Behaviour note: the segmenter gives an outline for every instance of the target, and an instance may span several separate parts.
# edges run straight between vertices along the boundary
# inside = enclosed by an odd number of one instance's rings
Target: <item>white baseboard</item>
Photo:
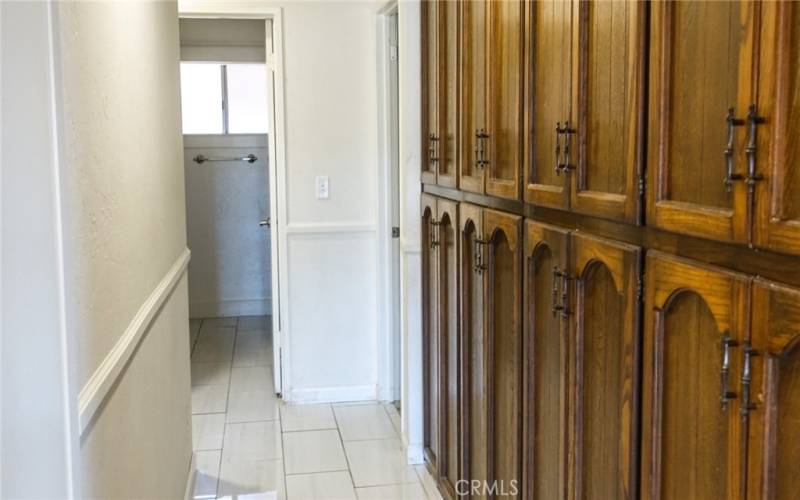
[[[205,318],[235,316],[251,316],[271,315],[272,311],[272,298],[264,299],[242,300],[200,301],[190,302],[189,309],[191,318]]]
[[[377,389],[375,385],[365,385],[363,386],[323,387],[324,388],[293,389],[283,395],[284,400],[288,402],[301,404],[312,403],[330,403],[360,401],[373,401],[377,400]]]
[[[422,445],[410,445],[406,447],[407,464],[412,465],[420,464],[424,463],[424,453]]]
[[[190,463],[190,467],[188,472],[184,495],[184,500],[192,500],[194,497],[194,488],[197,471],[196,466],[196,454],[192,452]]]

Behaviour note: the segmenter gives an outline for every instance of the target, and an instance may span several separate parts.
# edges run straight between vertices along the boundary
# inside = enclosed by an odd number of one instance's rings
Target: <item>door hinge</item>
[[[391,234],[392,238],[399,238],[400,236],[400,228],[398,227],[392,227]]]
[[[390,60],[394,62],[398,60],[398,46],[392,45],[390,47]]]

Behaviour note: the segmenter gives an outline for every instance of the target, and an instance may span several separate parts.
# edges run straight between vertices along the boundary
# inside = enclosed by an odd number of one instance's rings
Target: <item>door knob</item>
[[[271,218],[267,218],[266,220],[261,220],[259,223],[260,226],[271,226]]]

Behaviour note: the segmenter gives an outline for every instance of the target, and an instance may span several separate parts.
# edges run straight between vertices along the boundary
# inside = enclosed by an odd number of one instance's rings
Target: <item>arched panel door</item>
[[[476,206],[461,203],[460,209],[461,245],[461,297],[462,381],[463,435],[462,444],[462,479],[484,481],[487,477],[487,432],[487,417],[488,403],[486,390],[487,378],[487,365],[485,329],[484,322],[485,248],[483,237],[483,210]],[[469,493],[468,498],[485,498],[481,490]]]
[[[440,125],[441,86],[439,82],[440,70],[439,38],[441,29],[439,11],[441,3],[437,0],[422,0],[421,5],[421,34],[422,112],[422,131],[421,144],[423,149],[421,179],[423,183],[435,183],[437,179],[441,136]]]
[[[574,462],[571,499],[629,499],[638,497],[638,455],[637,436],[640,380],[638,374],[640,350],[639,325],[640,248],[631,245],[576,233],[572,240],[572,276],[563,278],[562,287],[569,296],[569,282],[574,280],[575,298],[574,311],[567,302],[564,312],[575,317],[572,323],[573,402],[570,419],[572,426],[571,438]]]
[[[423,441],[425,461],[433,476],[438,478],[439,430],[439,406],[440,402],[439,379],[439,304],[438,278],[439,270],[437,199],[425,194],[421,194],[421,211],[422,217],[421,226],[422,276],[423,322],[422,326],[423,360]]]
[[[439,298],[439,395],[440,434],[439,441],[439,482],[446,497],[455,498],[455,487],[459,477],[459,435],[460,431],[459,390],[459,318],[458,267],[458,203],[443,199],[437,199],[438,234]]]
[[[487,0],[460,1],[461,13],[461,62],[462,78],[460,99],[461,105],[461,147],[459,159],[460,167],[460,186],[462,190],[483,193],[485,188],[485,167],[488,162],[486,155],[487,122],[486,118],[487,76],[486,66],[487,62]]]
[[[647,255],[645,318],[642,483],[642,499],[716,498],[738,499],[743,497],[743,458],[740,393],[742,346],[747,336],[749,277],[653,251]]]
[[[486,298],[486,323],[488,342],[488,360],[489,425],[488,476],[490,485],[496,486],[495,496],[507,495],[507,498],[518,498],[521,492],[522,392],[521,275],[521,242],[519,237],[521,218],[487,209],[484,213],[484,239],[487,243]]]
[[[569,230],[528,220],[524,226],[523,348],[526,358],[524,365],[524,402],[523,406],[524,426],[523,484],[525,489],[524,498],[534,500],[565,500],[567,493],[568,422],[567,417],[569,387],[568,364],[567,316],[560,305],[564,302],[559,286],[561,277],[569,268],[568,252]]]
[[[744,360],[752,365],[752,375],[747,392],[742,388],[743,402],[749,402],[747,413],[750,419],[750,445],[748,449],[748,498],[778,500],[796,499],[800,491],[800,475],[797,468],[800,463],[800,289],[792,288],[758,279],[753,285],[752,330],[752,342],[750,356]],[[747,380],[743,376],[742,385]]]

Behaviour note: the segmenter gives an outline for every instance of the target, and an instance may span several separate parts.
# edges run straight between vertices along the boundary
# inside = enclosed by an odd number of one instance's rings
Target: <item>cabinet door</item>
[[[524,126],[525,202],[557,208],[567,208],[569,204],[569,177],[556,168],[562,161],[564,140],[568,138],[574,144],[574,135],[557,133],[571,118],[572,84],[572,55],[571,44],[573,35],[572,20],[572,1],[529,2],[525,20],[525,122]],[[572,129],[571,124],[567,124],[567,129]]]
[[[535,500],[565,500],[567,493],[568,428],[567,421],[568,393],[568,346],[566,326],[566,316],[560,306],[564,301],[559,287],[561,274],[568,270],[568,242],[569,232],[564,229],[528,220],[525,224],[524,252],[523,351],[526,357],[524,379],[524,457],[524,498]]]
[[[577,212],[635,223],[639,221],[640,189],[639,180],[643,182],[644,108],[646,4],[642,2],[575,1],[574,10],[579,34],[575,49],[577,64],[577,135],[575,171],[572,176],[571,207]]]
[[[421,6],[421,36],[422,110],[422,137],[421,144],[423,148],[421,179],[423,183],[435,183],[440,151],[439,110],[440,101],[439,70],[439,35],[438,0],[423,0]]]
[[[754,244],[784,253],[800,254],[800,145],[797,140],[800,130],[800,6],[793,2],[766,2],[761,5],[762,13],[761,51],[759,78],[759,112],[765,116],[765,123],[759,127],[758,142],[758,158],[759,172],[765,179],[756,186],[756,204]]]
[[[748,392],[743,389],[746,379],[742,378],[744,403],[749,402],[748,411],[750,419],[750,443],[748,455],[748,497],[775,500],[796,499],[800,490],[800,476],[797,471],[800,460],[800,289],[790,288],[756,279],[753,289],[752,344],[753,352],[749,359],[752,364],[752,375]]]
[[[488,392],[490,400],[489,419],[489,441],[488,480],[510,498],[518,498],[520,494],[522,426],[522,392],[521,388],[522,370],[521,299],[520,217],[493,211],[487,209],[484,213],[484,239],[487,243],[487,279],[486,323],[488,342]]]
[[[487,169],[486,192],[491,195],[518,200],[520,194],[520,178],[522,159],[522,79],[523,75],[522,64],[523,32],[522,25],[525,2],[520,0],[487,1],[488,33],[488,49],[487,53],[489,116],[487,151],[489,162]]]
[[[638,373],[640,347],[639,336],[639,308],[640,248],[629,245],[577,233],[572,238],[572,271],[575,284],[575,302],[574,311],[566,304],[566,313],[574,314],[573,329],[573,401],[570,421],[573,427],[571,434],[573,457],[571,499],[629,499],[638,497],[637,471],[638,463],[638,415],[640,383]],[[568,295],[569,278],[564,278],[562,285]]]
[[[421,227],[422,272],[423,368],[423,440],[425,461],[433,476],[438,478],[439,432],[440,397],[439,386],[439,330],[438,326],[440,314],[439,308],[438,274],[439,260],[438,256],[437,213],[436,199],[424,193],[421,197],[421,212],[422,216]]]
[[[461,97],[461,150],[459,160],[460,166],[460,186],[462,190],[483,193],[485,188],[485,166],[489,159],[485,157],[486,111],[486,37],[487,31],[486,20],[487,0],[473,0],[461,2],[462,22],[461,64],[462,74]]]
[[[739,413],[737,377],[740,373],[741,347],[747,326],[749,278],[720,269],[651,251],[647,255],[646,278],[642,446],[642,499],[709,498],[741,499],[741,421]]]
[[[439,269],[439,355],[440,433],[439,475],[442,489],[447,497],[455,498],[455,487],[458,481],[459,449],[459,353],[458,256],[458,224],[457,203],[439,198],[437,202]]]
[[[757,1],[727,2],[654,2],[651,9],[648,150],[648,223],[667,230],[725,241],[747,242],[747,198],[745,149],[748,126],[744,126],[749,106],[755,102],[753,91],[754,38]],[[743,122],[726,119],[730,109],[732,118]]]
[[[483,237],[482,209],[472,205],[460,204],[461,230],[461,262],[462,374],[463,442],[462,453],[462,478],[468,480],[487,481],[488,437],[487,417],[488,405],[487,392],[487,344],[484,323],[485,247]],[[477,495],[468,495],[468,498],[486,498],[479,490]]]
[[[439,142],[440,148],[437,176],[437,184],[447,187],[456,187],[458,163],[458,80],[459,70],[458,59],[459,55],[458,48],[458,15],[459,5],[456,0],[439,0],[440,55],[441,59],[439,81],[441,88],[440,94],[442,98],[440,114],[440,128],[441,138]]]

